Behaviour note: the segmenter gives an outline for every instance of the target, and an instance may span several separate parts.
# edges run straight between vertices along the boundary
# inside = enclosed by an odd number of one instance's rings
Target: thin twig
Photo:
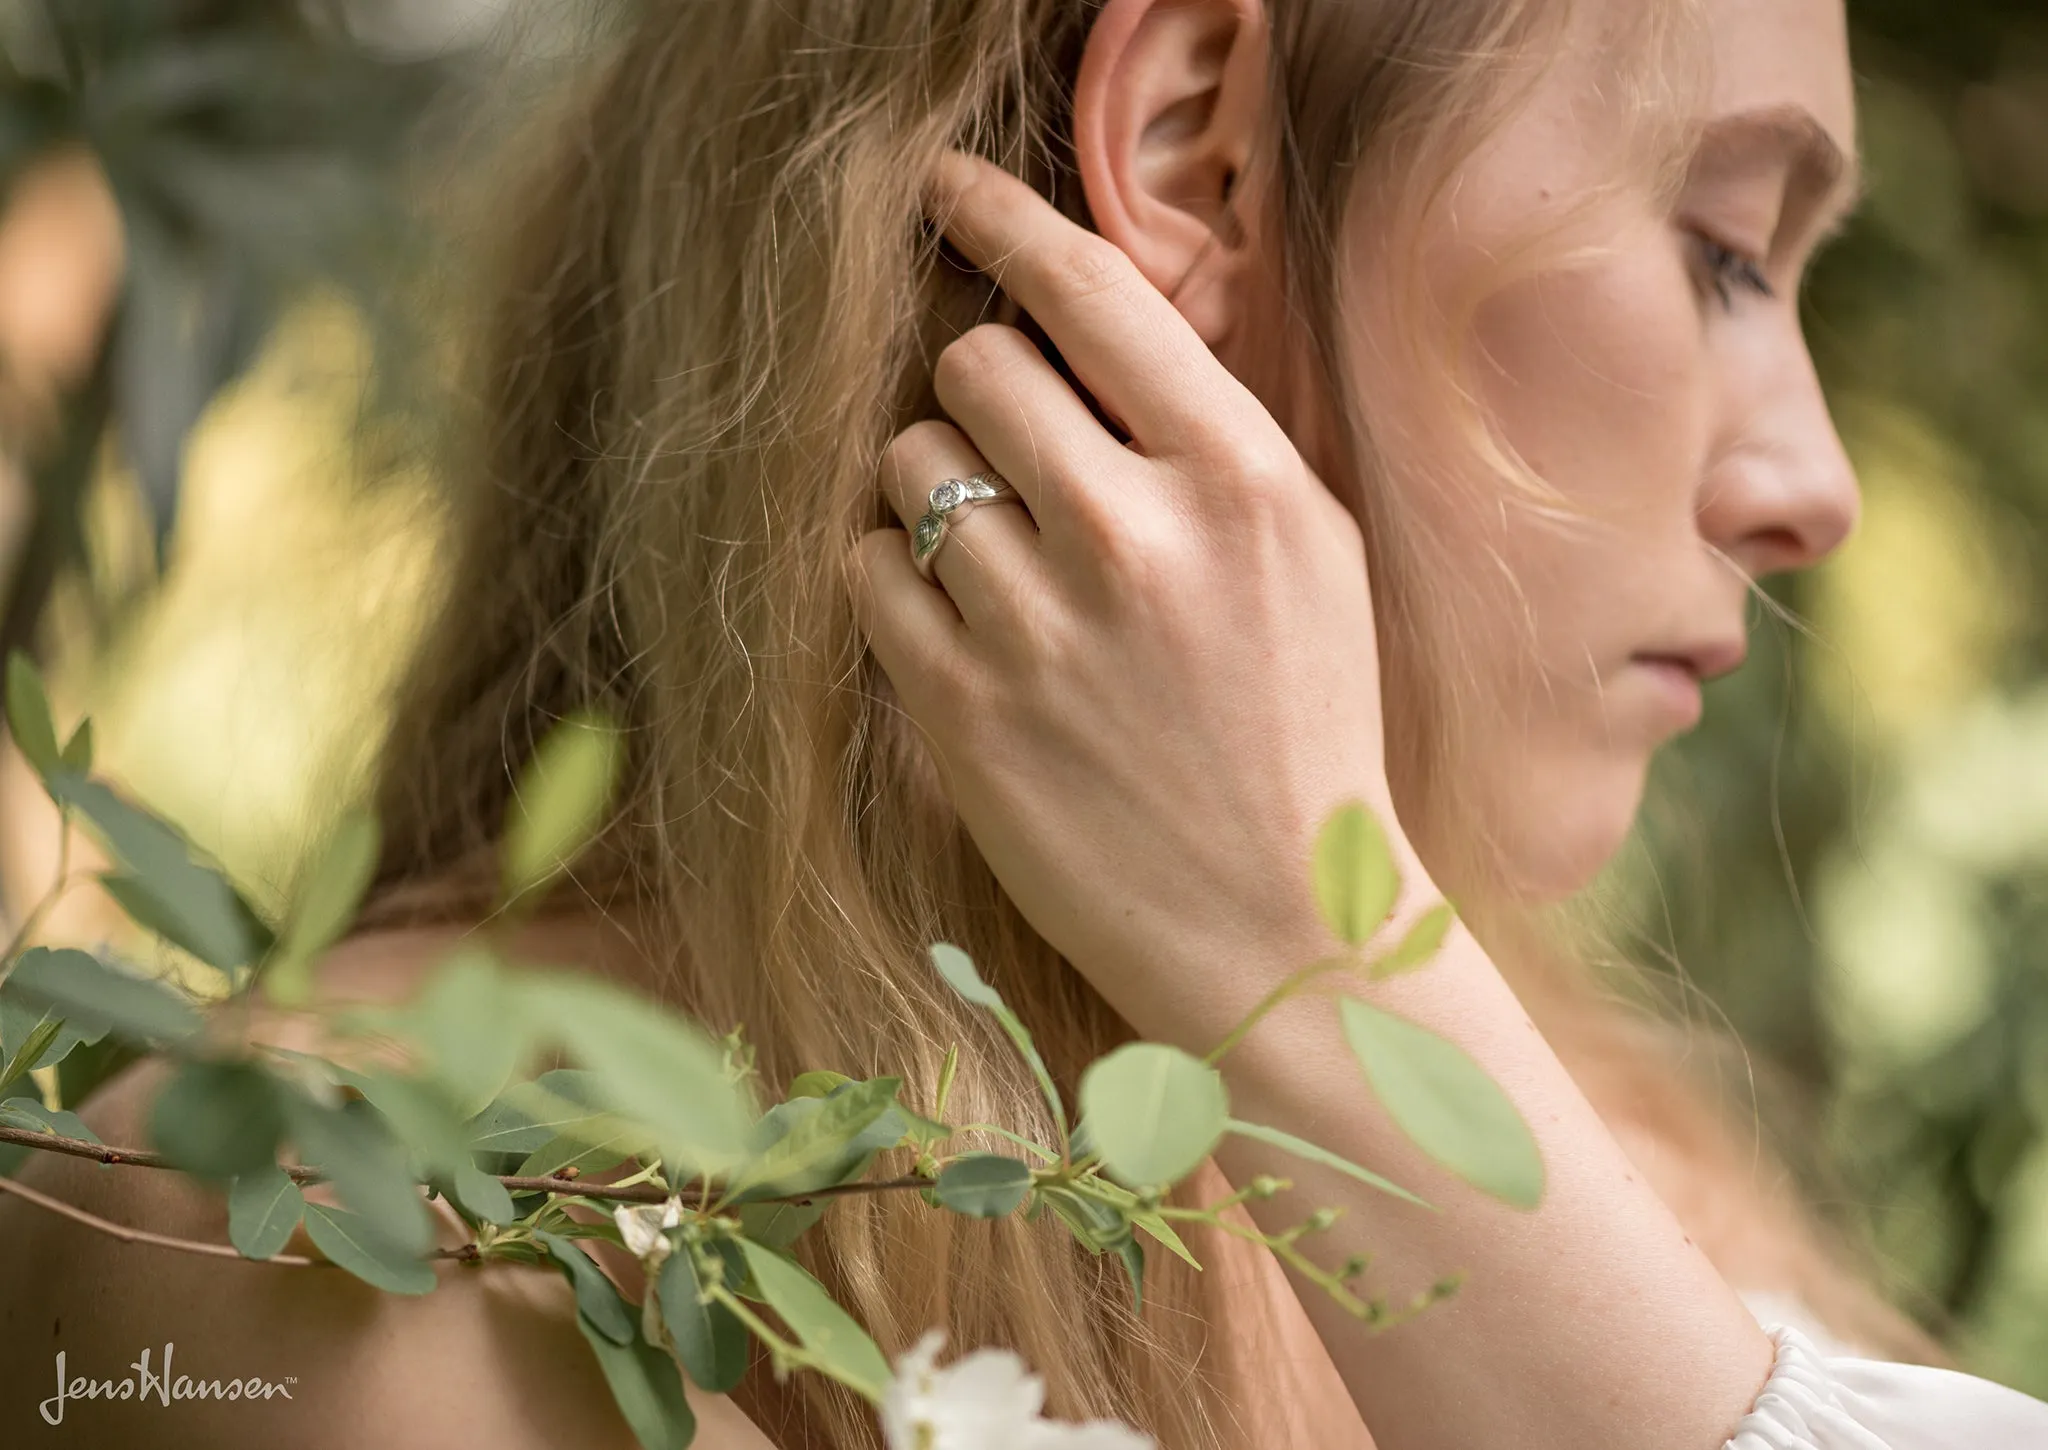
[[[115,1147],[38,1131],[15,1128],[0,1124],[0,1143],[14,1144],[75,1157],[87,1158],[104,1164],[166,1169],[174,1167],[158,1154],[145,1150]],[[285,1171],[297,1182],[318,1181],[317,1173],[310,1178],[300,1176],[314,1171],[286,1166]]]
[[[10,1194],[43,1209],[125,1242],[148,1244],[213,1257],[240,1259],[246,1258],[232,1246],[183,1239],[114,1223],[30,1188],[10,1178],[0,1177],[0,1193]],[[255,1261],[295,1267],[310,1267],[328,1262],[303,1256],[279,1254],[267,1260]]]
[[[178,1166],[156,1152],[95,1143],[54,1134],[0,1125],[0,1141],[112,1165],[177,1171]],[[497,1179],[510,1193],[538,1192],[629,1203],[662,1204],[674,1195],[660,1184],[606,1185],[553,1176],[497,1175]],[[912,1176],[891,1180],[836,1185],[798,1194],[750,1201],[766,1204],[806,1204],[814,1200],[871,1192],[883,1192],[930,1187],[930,1180]],[[327,1181],[327,1175],[315,1167],[280,1163],[279,1167],[295,1183],[303,1186]]]
[[[331,1260],[281,1253],[262,1260],[249,1258],[232,1246],[180,1238],[114,1223],[0,1175],[0,1194],[11,1194],[41,1208],[124,1242],[140,1243],[206,1256],[288,1267],[335,1268]],[[423,1258],[470,1262],[481,1256],[473,1243],[453,1248],[437,1247]]]

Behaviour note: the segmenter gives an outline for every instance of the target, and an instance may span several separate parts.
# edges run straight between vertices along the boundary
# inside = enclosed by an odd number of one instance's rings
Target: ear
[[[1238,210],[1251,201],[1240,184],[1250,167],[1267,89],[1267,41],[1261,0],[1107,0],[1089,33],[1077,77],[1074,104],[1075,157],[1096,229],[1130,256],[1147,278],[1173,301],[1212,349],[1228,341],[1250,298],[1248,278],[1255,227]]]

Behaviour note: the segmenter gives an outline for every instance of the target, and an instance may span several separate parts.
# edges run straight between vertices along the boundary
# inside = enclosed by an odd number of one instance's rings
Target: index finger
[[[947,152],[930,185],[928,208],[950,242],[1036,320],[1086,388],[1128,428],[1145,453],[1157,457],[1188,451],[1188,443],[1215,437],[1236,418],[1250,395],[1218,360],[1178,310],[1116,245],[1065,217],[1025,182],[987,161],[956,150]]]

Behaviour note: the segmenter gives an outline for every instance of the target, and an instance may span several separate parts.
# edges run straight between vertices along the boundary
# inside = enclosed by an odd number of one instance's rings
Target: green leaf
[[[94,762],[94,734],[91,718],[83,718],[70,738],[63,748],[60,763],[63,768],[80,776],[89,773]]]
[[[432,1221],[399,1145],[369,1105],[330,1108],[294,1092],[285,1097],[288,1130],[306,1164],[319,1168],[332,1180],[339,1195],[361,1220],[361,1234],[375,1240],[387,1259],[399,1260],[424,1254],[432,1245]]]
[[[924,1116],[898,1102],[895,1112],[904,1126],[899,1142],[918,1147],[926,1147],[949,1140],[956,1131],[952,1126]],[[1058,1154],[1046,1154],[1052,1158],[1057,1158]]]
[[[823,1217],[826,1207],[824,1200],[800,1203],[751,1203],[740,1207],[736,1212],[744,1234],[750,1240],[777,1250],[786,1250]]]
[[[941,976],[954,991],[971,1004],[990,1009],[1002,1008],[1006,1005],[1000,995],[982,979],[974,963],[967,953],[951,943],[939,942],[930,946],[930,955]]]
[[[1028,1030],[997,992],[983,980],[970,957],[952,943],[938,942],[930,946],[930,955],[942,978],[965,1000],[990,1011],[1032,1071],[1063,1137],[1067,1130],[1067,1119],[1062,1098]]]
[[[524,988],[529,1019],[544,1026],[589,1072],[597,1101],[652,1131],[665,1164],[687,1163],[699,1173],[723,1173],[746,1157],[751,1117],[739,1086],[725,1078],[721,1049],[706,1035],[640,995],[598,980],[566,976],[529,978]]]
[[[39,1100],[29,1097],[11,1097],[0,1101],[0,1123],[25,1130],[47,1133],[99,1145],[102,1141],[75,1113],[65,1110],[49,1110]]]
[[[1109,1199],[1134,1229],[1142,1230],[1198,1271],[1202,1269],[1202,1265],[1189,1250],[1168,1221],[1155,1209],[1146,1208],[1135,1194],[1110,1180],[1097,1175],[1090,1183],[1090,1196]]]
[[[957,1071],[959,1052],[958,1043],[950,1044],[942,1063],[934,1094],[933,1117],[938,1118],[944,1116]]]
[[[870,1335],[829,1296],[821,1284],[794,1261],[750,1241],[742,1240],[740,1246],[759,1292],[805,1349],[818,1358],[830,1374],[876,1403],[891,1378],[891,1369]]]
[[[187,998],[164,983],[120,972],[89,954],[75,949],[35,947],[23,954],[5,983],[10,995],[33,1008],[50,1009],[85,1032],[112,1033],[131,1040],[179,1043],[197,1033],[201,1017]]]
[[[1044,1184],[1038,1189],[1038,1199],[1050,1207],[1083,1246],[1094,1254],[1118,1249],[1133,1233],[1130,1215],[1120,1206],[1113,1206],[1094,1197],[1060,1185]]]
[[[486,948],[472,946],[458,950],[432,972],[415,999],[400,1009],[396,1026],[423,1050],[432,1071],[464,1105],[477,1106],[492,1101],[531,1049],[536,1030],[524,1012],[524,997],[509,985],[497,957]]]
[[[236,1177],[228,1194],[230,1242],[246,1257],[258,1260],[268,1259],[282,1250],[305,1212],[306,1204],[301,1190],[281,1168],[274,1164]]]
[[[901,1140],[901,1124],[893,1124],[877,1136],[880,1141],[863,1141],[861,1136],[890,1110],[901,1087],[901,1079],[887,1077],[840,1085],[827,1099],[796,1098],[771,1110],[762,1120],[765,1125],[780,1119],[787,1127],[758,1156],[735,1176],[728,1195],[778,1196],[805,1192],[838,1183],[881,1149]]]
[[[509,1193],[497,1178],[483,1173],[471,1163],[462,1163],[456,1169],[452,1186],[458,1202],[478,1219],[500,1226],[512,1223],[517,1217]]]
[[[1344,1035],[1373,1089],[1400,1128],[1432,1158],[1477,1187],[1514,1206],[1529,1209],[1541,1202],[1545,1170],[1535,1139],[1517,1109],[1496,1082],[1460,1047],[1418,1025],[1348,997],[1339,999]]]
[[[1020,1160],[991,1153],[969,1153],[951,1161],[941,1170],[935,1185],[936,1196],[945,1207],[969,1217],[991,1219],[1009,1216],[1023,1203],[1031,1187],[1031,1167]]]
[[[671,1253],[663,1264],[658,1283],[658,1306],[682,1365],[692,1381],[709,1393],[726,1394],[738,1385],[749,1363],[749,1336],[742,1322],[722,1303],[704,1302],[693,1251],[686,1245]]]
[[[1169,1222],[1155,1210],[1141,1210],[1130,1215],[1133,1226],[1147,1234],[1197,1271],[1204,1267],[1188,1248]]]
[[[1132,1287],[1135,1307],[1143,1308],[1143,1293],[1142,1282],[1144,1273],[1145,1259],[1143,1248],[1132,1236],[1123,1241],[1116,1249],[1120,1260],[1125,1268]]]
[[[562,1135],[582,1132],[587,1139],[609,1116],[594,1106],[597,1088],[592,1074],[579,1069],[554,1069],[531,1081],[511,1085],[468,1124],[469,1145],[473,1151],[530,1154]]]
[[[214,965],[221,965],[213,959],[225,953],[220,943],[209,939],[207,927],[195,920],[198,913],[185,908],[190,904],[163,898],[139,878],[118,872],[106,872],[98,877],[99,885],[135,925],[178,948]]]
[[[49,700],[40,674],[31,660],[23,651],[15,650],[10,653],[7,666],[6,693],[6,717],[17,747],[39,776],[47,778],[61,764]]]
[[[53,1006],[33,1001],[9,990],[6,984],[0,982],[0,1060],[8,1064],[0,1073],[0,1089],[31,1070],[60,1065],[75,1048],[99,1043],[107,1035],[104,1024],[87,1025],[65,1019]],[[28,1049],[39,1038],[39,1045]]]
[[[581,1175],[600,1173],[616,1166],[647,1146],[645,1132],[615,1118],[592,1119],[587,1130],[558,1135],[521,1161],[515,1171],[517,1176],[548,1177],[572,1166]]]
[[[55,1066],[58,1101],[83,1103],[105,1083],[145,1055],[143,1050],[113,1038],[84,1042],[70,1052]]]
[[[458,1166],[472,1163],[466,1126],[461,1115],[435,1082],[389,1073],[363,1074],[358,1086],[398,1141],[425,1165],[430,1175],[452,1177]]]
[[[624,1236],[611,1218],[600,1218],[586,1221],[557,1216],[551,1232],[566,1240],[600,1240],[625,1251]],[[582,1207],[601,1213],[611,1213],[618,1207],[617,1203],[582,1196],[565,1194],[554,1196],[552,1201],[558,1208]]]
[[[123,869],[101,878],[105,886],[137,921],[218,969],[228,971],[253,963],[270,947],[269,933],[221,873],[194,860],[184,839],[162,820],[121,798],[101,782],[59,769],[47,779],[52,798],[82,813]]]
[[[793,1080],[787,1096],[791,1099],[828,1097],[835,1089],[852,1081],[847,1075],[829,1070],[816,1070],[803,1073]]]
[[[631,1313],[616,1288],[591,1257],[572,1241],[542,1229],[533,1237],[544,1246],[562,1269],[574,1289],[579,1312],[610,1341],[619,1345],[630,1344],[636,1337],[636,1327]]]
[[[303,1218],[311,1242],[329,1260],[372,1286],[390,1293],[417,1295],[429,1293],[436,1287],[437,1277],[430,1265],[423,1260],[393,1253],[368,1227],[361,1215],[317,1203],[307,1203]]]
[[[1332,1169],[1395,1197],[1436,1212],[1436,1206],[1385,1178],[1313,1143],[1275,1128],[1233,1119],[1227,1125],[1228,1132],[1273,1146],[1304,1160]]]
[[[1361,802],[1352,801],[1339,808],[1324,824],[1315,843],[1313,859],[1314,888],[1319,909],[1334,933],[1352,947],[1362,946],[1376,933],[1395,903],[1401,883],[1385,835],[1378,818]]]
[[[1439,903],[1415,922],[1393,948],[1371,962],[1368,971],[1371,980],[1384,980],[1417,969],[1435,958],[1457,918],[1449,903]]]
[[[543,884],[568,865],[595,833],[610,802],[623,760],[622,742],[615,728],[598,713],[586,711],[568,715],[540,744],[522,778],[508,817],[503,856],[505,897],[509,900]]]
[[[1168,1187],[1190,1174],[1213,1149],[1228,1119],[1227,1096],[1219,1073],[1179,1048],[1143,1042],[1124,1045],[1090,1066],[1080,1080],[1080,1103],[1095,1149],[1115,1176],[1134,1186]]]
[[[51,1014],[42,1019],[28,1033],[18,1051],[0,1058],[0,1091],[5,1089],[31,1072],[63,1031],[64,1023]]]
[[[723,1286],[736,1296],[760,1303],[762,1296],[754,1281],[738,1240],[722,1237],[709,1241],[702,1246],[708,1251],[707,1257],[717,1262]]]
[[[377,865],[380,832],[375,816],[358,810],[344,817],[330,837],[320,858],[298,887],[285,928],[263,972],[264,991],[275,1001],[286,1006],[303,1005],[311,996],[313,965],[346,931],[353,922]]]
[[[152,1108],[150,1134],[153,1142],[171,1161],[192,1175],[221,1182],[273,1165],[285,1124],[284,1113],[274,1078],[246,1062],[196,1060],[184,1063],[156,1097]]]
[[[597,1358],[619,1410],[643,1450],[687,1450],[696,1433],[696,1421],[686,1399],[680,1372],[668,1354],[649,1345],[636,1336],[628,1343],[614,1342],[584,1314],[577,1314],[578,1326]]]

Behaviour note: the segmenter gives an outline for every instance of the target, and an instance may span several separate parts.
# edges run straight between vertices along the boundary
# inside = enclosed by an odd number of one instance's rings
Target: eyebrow
[[[1831,231],[1855,210],[1864,193],[1865,179],[1859,160],[1842,146],[1811,111],[1794,103],[1732,113],[1711,119],[1700,126],[1696,156],[1718,153],[1725,158],[1763,154],[1788,166],[1793,194],[1809,208],[1831,212]]]

